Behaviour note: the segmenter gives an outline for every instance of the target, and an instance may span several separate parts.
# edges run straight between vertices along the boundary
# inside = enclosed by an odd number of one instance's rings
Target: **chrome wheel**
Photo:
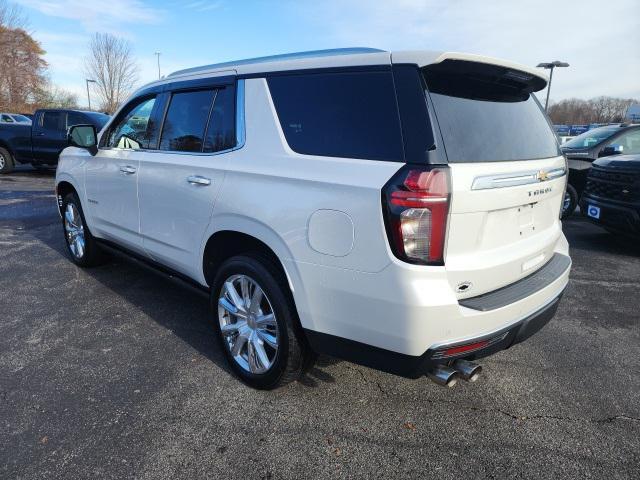
[[[5,165],[6,165],[6,161],[4,156],[0,151],[0,170],[4,169]]]
[[[80,259],[84,256],[85,248],[85,240],[83,222],[80,214],[76,206],[72,203],[68,203],[66,206],[64,216],[64,226],[68,245],[72,254],[76,259]]]
[[[218,301],[218,318],[224,341],[236,363],[246,371],[255,374],[261,374],[267,372],[274,363],[278,351],[279,339],[279,333],[274,311],[270,302],[265,293],[255,280],[245,275],[236,274],[230,277],[224,282]]]

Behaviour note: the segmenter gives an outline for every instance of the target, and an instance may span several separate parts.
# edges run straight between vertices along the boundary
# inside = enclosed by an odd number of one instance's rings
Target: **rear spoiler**
[[[516,78],[520,75],[525,82],[531,83],[533,87],[530,91],[539,91],[546,87],[549,78],[539,70],[528,66],[496,58],[486,56],[455,52],[406,51],[391,53],[392,63],[398,64],[403,63],[417,64],[420,67],[427,67],[433,65],[441,64],[446,61],[453,63],[458,61],[495,66],[504,68],[511,75]]]

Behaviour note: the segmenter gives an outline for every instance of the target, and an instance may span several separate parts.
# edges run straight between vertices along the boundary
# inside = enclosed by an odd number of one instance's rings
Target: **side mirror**
[[[610,145],[605,147],[599,152],[598,157],[603,157],[621,154],[623,153],[624,147],[621,145]]]
[[[88,125],[75,125],[70,127],[68,133],[68,145],[76,147],[86,149],[94,156],[97,152],[97,135],[95,127],[92,125],[86,124]]]

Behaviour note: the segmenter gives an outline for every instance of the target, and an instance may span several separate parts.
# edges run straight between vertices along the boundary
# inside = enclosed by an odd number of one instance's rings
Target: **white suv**
[[[71,259],[81,267],[98,264],[105,250],[119,250],[197,284],[210,293],[213,328],[236,374],[253,387],[269,389],[295,379],[311,365],[317,353],[324,353],[411,378],[427,373],[441,384],[452,385],[458,377],[475,380],[479,366],[472,361],[520,342],[541,328],[554,314],[568,279],[571,262],[559,218],[568,170],[552,130],[533,93],[545,87],[546,79],[533,69],[483,56],[423,51],[393,53],[371,49],[339,49],[244,60],[179,71],[138,90],[98,135],[90,124],[71,127],[70,145],[60,157],[56,178],[57,197]]]

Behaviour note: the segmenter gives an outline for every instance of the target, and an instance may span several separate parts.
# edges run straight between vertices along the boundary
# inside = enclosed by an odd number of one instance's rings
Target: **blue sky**
[[[352,46],[368,46],[386,49],[427,49],[463,51],[501,57],[529,65],[559,59],[570,63],[572,67],[555,72],[551,99],[605,95],[640,98],[640,1],[634,0],[429,0],[279,0],[185,0],[13,0],[22,6],[29,19],[30,29],[46,51],[52,81],[78,94],[81,104],[86,102],[82,62],[91,35],[96,32],[108,32],[131,40],[140,68],[140,85],[157,78],[155,51],[161,51],[162,75],[178,69],[222,61],[295,51]]]

